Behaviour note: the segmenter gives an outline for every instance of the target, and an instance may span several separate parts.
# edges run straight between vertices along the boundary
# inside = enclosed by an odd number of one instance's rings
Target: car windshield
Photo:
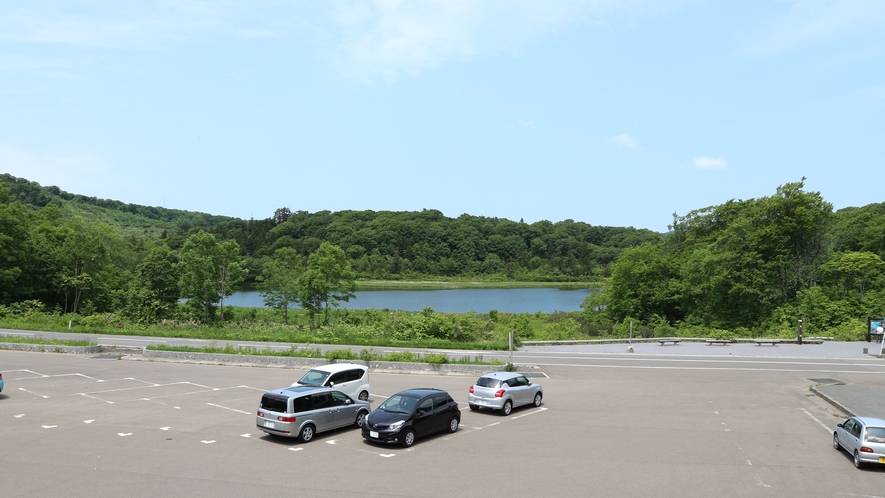
[[[491,378],[487,377],[480,377],[476,384],[481,387],[492,388],[497,388],[501,387],[502,383],[500,379]]]
[[[310,370],[297,382],[302,385],[313,386],[322,386],[325,381],[329,375],[329,373],[324,371],[316,370]]]
[[[406,414],[410,413],[418,401],[414,398],[398,395],[394,395],[389,398],[379,406],[379,409],[389,412],[396,413],[402,413]]]
[[[885,443],[885,428],[881,427],[868,427],[866,430],[865,441],[870,442]]]

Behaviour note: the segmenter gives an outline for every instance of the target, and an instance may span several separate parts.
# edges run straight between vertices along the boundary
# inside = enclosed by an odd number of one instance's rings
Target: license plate
[[[370,437],[374,438],[378,438],[379,436],[378,432],[372,431],[369,432]]]
[[[275,426],[274,422],[265,421],[264,424],[265,427],[270,428],[275,428]]]
[[[489,403],[485,401],[479,400],[481,401],[477,401],[477,403],[478,405],[487,406],[489,405]]]
[[[879,463],[884,464],[885,464],[885,457],[880,457],[879,459]]]

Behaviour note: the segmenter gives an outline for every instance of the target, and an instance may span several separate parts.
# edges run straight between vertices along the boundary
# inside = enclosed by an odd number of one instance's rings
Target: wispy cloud
[[[616,136],[608,137],[604,137],[599,140],[605,142],[617,147],[624,147],[634,149],[640,149],[641,147],[637,138],[626,133],[622,133]]]
[[[727,160],[723,157],[714,158],[703,156],[702,156],[692,158],[692,165],[695,169],[708,170],[714,170],[725,169],[727,165]]]
[[[880,0],[789,0],[787,11],[768,19],[755,30],[747,35],[742,48],[744,52],[756,55],[775,54],[819,43],[871,33],[882,39],[885,35],[885,3]]]

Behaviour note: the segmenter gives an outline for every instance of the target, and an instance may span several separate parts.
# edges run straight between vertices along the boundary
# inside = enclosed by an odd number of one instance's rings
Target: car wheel
[[[479,409],[479,407],[477,405],[473,404],[469,404],[469,406],[470,410],[475,411]]]
[[[859,454],[855,449],[853,462],[855,467],[859,469],[862,468],[863,464],[859,458]]]
[[[368,391],[363,391],[359,394],[358,398],[359,400],[364,401],[368,401],[369,395]]]
[[[313,438],[315,434],[315,429],[313,425],[307,423],[301,430],[299,434],[299,438],[302,442],[306,443],[310,442]]]
[[[458,418],[457,417],[453,417],[450,422],[448,429],[449,433],[454,433],[458,430],[459,422]]]
[[[415,434],[414,430],[409,429],[404,435],[402,441],[402,446],[407,447],[407,448],[413,446],[415,439]]]
[[[501,413],[505,416],[509,415],[511,413],[512,409],[512,401],[510,400],[506,400],[501,410]]]
[[[533,404],[536,407],[540,407],[542,399],[542,395],[540,392],[536,393],[534,397]]]
[[[833,445],[834,449],[839,450],[841,449],[840,443],[839,442],[838,437],[836,433],[834,433],[833,440]]]
[[[357,415],[355,422],[356,426],[361,428],[365,425],[365,421],[367,417],[367,412],[363,411],[360,411]]]

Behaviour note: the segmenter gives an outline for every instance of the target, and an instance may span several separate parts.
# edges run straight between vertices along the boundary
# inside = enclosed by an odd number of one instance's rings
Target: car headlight
[[[389,429],[394,430],[396,430],[400,428],[404,425],[405,421],[406,420],[401,420],[390,424]]]

